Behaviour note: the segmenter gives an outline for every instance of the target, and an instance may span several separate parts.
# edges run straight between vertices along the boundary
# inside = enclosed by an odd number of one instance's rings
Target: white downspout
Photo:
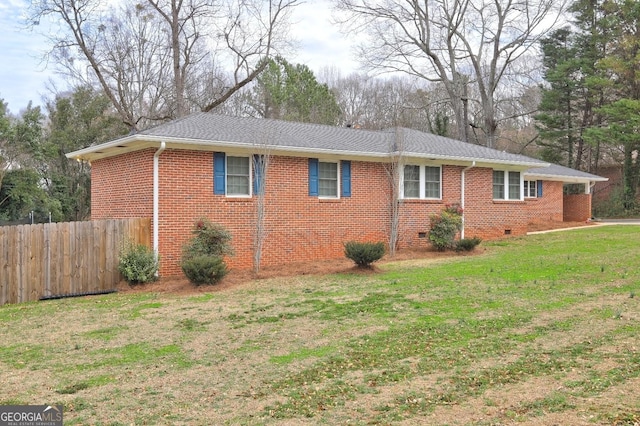
[[[153,159],[153,230],[153,249],[157,260],[159,253],[159,204],[159,157],[166,147],[164,140],[160,145],[159,149],[155,153]]]
[[[463,169],[461,173],[461,201],[460,206],[462,210],[462,222],[460,236],[461,240],[465,238],[465,213],[466,215],[465,208],[465,179],[466,171],[476,166],[476,161],[472,161],[471,165]]]

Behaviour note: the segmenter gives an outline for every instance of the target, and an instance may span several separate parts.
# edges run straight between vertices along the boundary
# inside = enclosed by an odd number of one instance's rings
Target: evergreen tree
[[[336,125],[340,119],[341,111],[333,94],[326,84],[319,83],[311,70],[305,65],[300,64],[292,65],[281,57],[269,60],[266,68],[257,80],[257,84],[252,97],[252,104],[257,113],[263,117],[310,123]]]
[[[577,0],[570,9],[574,16],[573,26],[557,30],[541,42],[545,72],[546,86],[542,88],[540,111],[536,118],[540,133],[543,159],[578,169],[596,172],[601,154],[599,143],[587,144],[584,133],[586,129],[600,125],[602,118],[596,109],[603,104],[608,81],[602,70],[597,66],[605,55],[610,33],[608,29],[611,25],[602,3],[597,0]]]
[[[13,160],[11,142],[12,138],[11,133],[11,123],[8,115],[7,104],[4,100],[0,98],[0,189],[2,186],[3,178],[10,167]]]
[[[622,148],[623,156],[623,177],[622,206],[626,214],[633,214],[637,204],[636,197],[640,174],[640,162],[636,156],[640,150],[640,99],[621,99],[603,107],[601,111],[606,119],[607,126],[600,128],[589,128],[588,136],[596,140],[607,141],[613,141]]]
[[[539,145],[543,147],[541,155],[544,160],[573,167],[575,163],[574,153],[576,141],[579,137],[579,129],[576,124],[580,121],[579,115],[581,110],[577,104],[583,86],[577,77],[580,69],[579,61],[576,57],[578,48],[569,28],[562,28],[541,41],[547,86],[542,88],[541,103],[539,107],[540,113],[535,117],[538,121],[541,141]]]
[[[57,98],[47,105],[50,123],[42,148],[42,154],[45,159],[46,170],[40,170],[50,195],[60,201],[63,220],[70,221],[87,219],[90,213],[90,166],[85,163],[71,161],[64,155],[72,151],[105,142],[126,134],[127,129],[112,111],[108,97],[88,87],[79,87],[69,96]]]
[[[48,222],[50,215],[52,221],[60,221],[62,218],[62,214],[59,201],[49,195],[41,184],[40,176],[36,170],[28,168],[21,168],[8,171],[5,176],[3,184],[0,190],[0,221],[19,222],[27,223],[31,218],[35,223]],[[33,212],[33,218],[30,217]]]
[[[3,179],[0,183],[0,221],[17,221],[26,222],[33,211],[32,220],[38,222],[47,221],[51,212],[53,220],[61,220],[59,202],[48,195],[43,185],[40,171],[47,170],[44,152],[42,151],[43,135],[43,125],[45,118],[41,111],[40,107],[33,107],[30,102],[19,118],[6,118],[6,106],[4,110],[5,115],[0,128],[2,142],[1,149],[4,161]]]
[[[600,126],[591,128],[588,134],[589,139],[595,143],[608,147],[613,158],[621,156],[623,174],[622,207],[626,214],[632,213],[637,205],[638,179],[640,172],[640,160],[638,156],[640,149],[640,140],[637,136],[640,130],[640,59],[640,3],[633,0],[624,0],[620,1],[608,1],[603,8],[602,33],[608,35],[603,41],[605,54],[596,66],[602,77],[598,82],[602,90],[603,105],[596,110],[604,117]]]

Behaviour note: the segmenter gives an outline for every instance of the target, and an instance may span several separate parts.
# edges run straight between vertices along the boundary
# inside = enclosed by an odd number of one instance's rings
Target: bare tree
[[[59,30],[51,35],[51,59],[68,75],[85,83],[88,81],[101,87],[124,122],[134,130],[146,127],[151,121],[179,117],[196,108],[209,111],[223,103],[257,76],[271,55],[290,46],[287,24],[291,10],[303,0],[148,0],[138,3],[133,0],[126,0],[122,9],[110,13],[109,0],[33,0],[30,18],[34,25],[47,18],[59,23]],[[221,78],[223,71],[229,78]]]
[[[400,75],[395,75],[389,78],[374,77],[359,73],[353,73],[343,78],[334,70],[328,69],[320,74],[330,87],[335,96],[343,115],[343,124],[357,126],[369,129],[383,129],[401,126],[434,133],[444,136],[449,136],[448,125],[450,121],[451,111],[446,104],[445,97],[440,85],[427,82],[414,76]]]
[[[389,220],[388,239],[389,251],[389,255],[393,257],[396,253],[400,237],[400,221],[401,199],[401,190],[400,183],[404,160],[403,150],[404,142],[404,129],[396,127],[394,137],[394,142],[390,149],[391,156],[389,162],[385,164],[385,169],[390,187],[391,191],[387,192],[388,196]]]
[[[262,143],[255,145],[253,158],[254,186],[255,191],[254,196],[256,200],[255,204],[256,214],[254,242],[253,263],[253,269],[256,274],[260,272],[263,249],[268,233],[266,226],[267,209],[266,190],[266,186],[269,168],[272,159],[271,148],[275,139],[274,135],[270,133],[266,133],[262,135]]]
[[[454,114],[458,139],[469,140],[467,111],[470,101],[477,101],[482,113],[481,126],[487,146],[493,147],[497,133],[496,110],[496,92],[502,80],[516,62],[535,47],[542,36],[560,20],[565,8],[565,0],[428,0],[421,2],[414,0],[397,1],[387,0],[334,0],[341,17],[338,21],[348,29],[363,32],[369,36],[360,47],[360,56],[368,67],[383,72],[405,72],[433,82],[440,82],[445,88]],[[470,99],[470,85],[478,99]]]
[[[143,4],[139,4],[110,12],[100,25],[94,50],[95,57],[100,59],[100,68],[86,76],[84,83],[95,81],[95,76],[101,74],[110,86],[108,91],[103,88],[106,93],[113,93],[120,108],[125,111],[131,128],[146,128],[156,120],[162,120],[172,116],[171,111],[173,103],[171,97],[172,88],[170,75],[171,65],[170,57],[164,45],[167,34],[157,30],[161,22],[150,7]],[[70,71],[72,66],[84,65],[84,60],[75,60],[71,63],[59,61],[60,66],[66,65]]]
[[[204,107],[202,111],[210,111],[227,100],[234,94],[256,78],[267,65],[267,59],[289,47],[291,42],[288,36],[289,20],[292,9],[304,0],[249,0],[237,1],[229,0],[227,7],[226,20],[218,31],[218,49],[214,50],[222,52],[227,56],[228,61],[233,64],[232,83],[231,87],[224,87],[218,96]]]
[[[131,109],[124,101],[125,96],[120,96],[104,67],[103,60],[100,55],[98,47],[103,39],[103,21],[107,21],[106,13],[99,0],[38,0],[31,3],[30,19],[33,25],[38,25],[42,20],[52,19],[59,27],[48,35],[52,46],[49,59],[54,61],[58,66],[61,72],[72,78],[78,79],[81,85],[89,80],[96,81],[105,92],[120,116],[123,122],[132,128],[136,127],[137,121]],[[92,74],[88,75],[84,72],[85,68],[93,70]]]
[[[201,61],[205,54],[203,43],[206,34],[204,20],[217,17],[215,3],[199,0],[147,0],[149,5],[156,11],[168,30],[169,40],[169,49],[171,58],[173,75],[173,89],[175,116],[180,117],[186,115],[188,111],[185,99],[187,80],[191,67],[195,66]]]

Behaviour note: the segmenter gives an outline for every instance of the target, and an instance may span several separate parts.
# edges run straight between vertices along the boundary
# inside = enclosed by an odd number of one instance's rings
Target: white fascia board
[[[314,148],[285,146],[274,144],[257,144],[242,142],[216,141],[157,136],[153,135],[136,134],[98,145],[89,147],[66,154],[67,158],[88,161],[99,159],[148,148],[158,148],[161,142],[166,142],[166,149],[188,149],[214,152],[222,150],[239,153],[252,153],[269,152],[277,155],[349,159],[365,161],[388,162],[390,158],[410,159],[427,160],[441,164],[467,166],[475,161],[477,167],[498,168],[516,170],[524,170],[534,167],[549,167],[548,163],[533,161],[518,161],[481,159],[469,157],[436,155],[425,153],[413,153],[409,154],[400,152],[384,153],[380,152],[344,151]]]
[[[350,151],[342,151],[323,149],[299,147],[289,147],[278,145],[255,144],[242,142],[199,140],[145,135],[133,135],[124,138],[79,150],[66,154],[67,158],[90,161],[152,147],[158,147],[161,142],[165,142],[167,149],[187,149],[213,152],[223,150],[228,152],[247,153],[253,153],[268,152],[281,155],[332,158],[344,158],[361,159],[365,161],[388,161],[389,155],[385,153],[377,153]]]
[[[138,135],[131,135],[123,138],[117,139],[113,141],[93,146],[88,147],[65,154],[67,158],[71,159],[84,160],[88,157],[105,150],[109,150],[120,147],[124,148],[128,148],[131,143],[139,139]],[[136,150],[141,148],[137,147],[136,146]]]
[[[559,181],[567,183],[581,183],[602,182],[610,180],[607,178],[597,176],[591,177],[582,177],[563,175],[549,175],[536,173],[536,174],[525,173],[524,174],[525,180],[538,180]]]
[[[526,170],[532,168],[549,167],[550,163],[540,162],[534,160],[528,161],[495,160],[469,157],[455,156],[448,156],[428,154],[423,154],[413,153],[409,154],[405,153],[395,153],[395,155],[403,159],[406,163],[406,159],[417,160],[428,160],[432,162],[437,162],[441,164],[452,165],[467,166],[475,161],[475,167],[484,168],[496,168],[512,170]]]

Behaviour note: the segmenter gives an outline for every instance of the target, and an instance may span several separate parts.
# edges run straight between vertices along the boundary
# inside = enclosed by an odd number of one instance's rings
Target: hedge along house
[[[590,188],[600,177],[567,169],[524,156],[499,151],[405,128],[377,131],[261,119],[229,117],[204,113],[198,113],[110,142],[69,153],[68,158],[92,162],[92,219],[139,217],[152,217],[154,249],[160,254],[162,276],[180,274],[181,248],[190,237],[195,220],[204,217],[231,230],[235,254],[227,260],[232,268],[252,268],[259,241],[262,266],[343,257],[343,243],[351,240],[392,242],[397,248],[426,247],[430,215],[440,213],[448,204],[459,204],[464,210],[463,238],[476,236],[486,239],[525,234],[530,221],[562,221],[570,211],[570,220],[587,220],[590,216]],[[565,183],[582,184],[585,189],[575,200],[562,194]]]

